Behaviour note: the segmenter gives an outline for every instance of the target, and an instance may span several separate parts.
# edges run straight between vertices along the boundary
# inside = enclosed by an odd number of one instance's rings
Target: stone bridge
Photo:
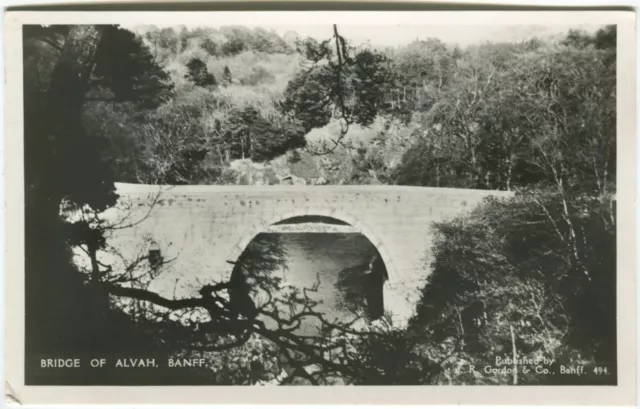
[[[146,251],[151,242],[160,248],[165,259],[175,258],[167,272],[152,282],[150,288],[168,297],[193,294],[199,283],[227,278],[233,266],[226,261],[236,260],[256,234],[274,229],[274,224],[293,217],[309,215],[330,217],[348,223],[345,231],[361,233],[377,248],[387,268],[389,277],[384,290],[385,305],[393,315],[396,322],[405,322],[412,312],[428,273],[433,223],[454,217],[472,209],[478,202],[488,195],[506,196],[506,192],[460,189],[393,186],[156,186],[125,184],[116,184],[120,199],[118,208],[108,211],[107,217],[117,220],[126,219],[124,228],[115,231],[109,241],[120,253],[120,257],[131,260],[139,253]]]

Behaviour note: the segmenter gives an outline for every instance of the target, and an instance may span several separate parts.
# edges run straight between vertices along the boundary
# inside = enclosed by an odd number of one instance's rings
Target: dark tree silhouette
[[[299,43],[299,52],[305,56],[310,66],[287,84],[284,100],[280,103],[284,113],[300,120],[306,132],[312,129],[324,126],[333,118],[338,119],[340,124],[339,136],[330,141],[324,141],[318,149],[311,149],[314,154],[327,154],[332,152],[343,143],[350,126],[355,123],[365,126],[370,125],[384,104],[385,91],[391,84],[391,76],[387,66],[387,58],[378,52],[366,49],[357,50],[349,46],[347,41],[339,33],[335,24],[332,38],[319,43],[311,38]]]
[[[143,108],[154,108],[171,98],[173,94],[173,85],[168,74],[158,66],[148,48],[142,43],[142,39],[130,31],[114,26],[107,26],[96,53],[95,60],[96,68],[93,75],[92,83],[101,87],[110,90],[116,102],[129,101],[135,101],[143,105]]]
[[[203,87],[212,86],[217,84],[216,80],[213,74],[209,73],[208,69],[205,63],[201,59],[195,58],[191,59],[187,65],[188,73],[184,76],[192,82],[197,86]]]
[[[170,88],[165,79],[153,65],[135,37],[110,26],[77,25],[73,26],[24,26],[25,62],[29,61],[46,46],[56,51],[37,69],[46,74],[46,88],[42,89],[42,83],[24,81],[25,153],[26,314],[26,348],[28,352],[56,354],[70,352],[81,354],[85,351],[122,347],[126,342],[118,337],[116,313],[110,310],[107,296],[95,284],[99,278],[92,276],[87,287],[70,261],[69,246],[81,244],[95,252],[105,247],[105,237],[84,221],[68,224],[59,217],[60,207],[76,209],[87,207],[99,212],[113,206],[117,199],[114,186],[114,176],[100,155],[101,143],[87,136],[83,124],[83,112],[88,96],[97,89],[107,89],[109,94],[137,100],[144,105]],[[139,55],[116,53],[122,65],[101,58],[102,47],[121,48],[130,52],[140,51]],[[25,78],[30,78],[32,64],[24,63]],[[34,380],[32,372],[27,371],[27,377]],[[97,264],[97,259],[92,258],[92,263]],[[137,347],[134,341],[129,347]],[[151,88],[160,94],[151,93]]]
[[[222,79],[222,83],[226,85],[228,85],[232,84],[233,81],[231,72],[227,65],[226,67],[225,65],[223,72]]]

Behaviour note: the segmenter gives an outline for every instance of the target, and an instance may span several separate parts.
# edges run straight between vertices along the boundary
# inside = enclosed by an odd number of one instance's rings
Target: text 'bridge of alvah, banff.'
[[[227,280],[232,272],[233,264],[256,236],[262,233],[359,233],[366,237],[376,249],[386,268],[388,279],[384,285],[384,306],[395,322],[405,323],[412,313],[429,272],[429,256],[433,235],[433,223],[451,219],[470,211],[486,196],[509,196],[509,192],[464,189],[366,185],[314,186],[160,186],[117,183],[116,188],[120,197],[118,205],[105,213],[105,218],[118,221],[123,228],[112,230],[109,245],[116,249],[120,259],[133,259],[137,253],[148,251],[148,246],[155,246],[164,259],[170,259],[169,271],[162,272],[165,278],[151,283],[149,288],[168,298],[184,296],[194,288],[181,287],[178,282],[196,279],[198,283]]]

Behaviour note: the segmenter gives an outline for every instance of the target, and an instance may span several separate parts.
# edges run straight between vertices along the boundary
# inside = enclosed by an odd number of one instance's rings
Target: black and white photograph
[[[619,310],[617,143],[621,138],[617,106],[620,45],[616,20],[544,19],[534,22],[421,23],[418,19],[392,23],[321,19],[315,24],[282,18],[188,20],[175,13],[173,19],[128,18],[116,23],[21,24],[20,28],[23,148],[24,242],[24,386],[183,386],[376,385],[615,386],[620,384],[620,316],[635,312]]]

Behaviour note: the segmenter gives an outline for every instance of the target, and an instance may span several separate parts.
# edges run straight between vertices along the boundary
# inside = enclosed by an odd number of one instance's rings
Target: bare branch
[[[174,310],[199,307],[205,307],[205,304],[202,298],[193,298],[173,300],[165,298],[156,293],[150,291],[134,288],[123,287],[110,284],[103,284],[103,288],[110,294],[125,297],[151,302],[160,306]]]

